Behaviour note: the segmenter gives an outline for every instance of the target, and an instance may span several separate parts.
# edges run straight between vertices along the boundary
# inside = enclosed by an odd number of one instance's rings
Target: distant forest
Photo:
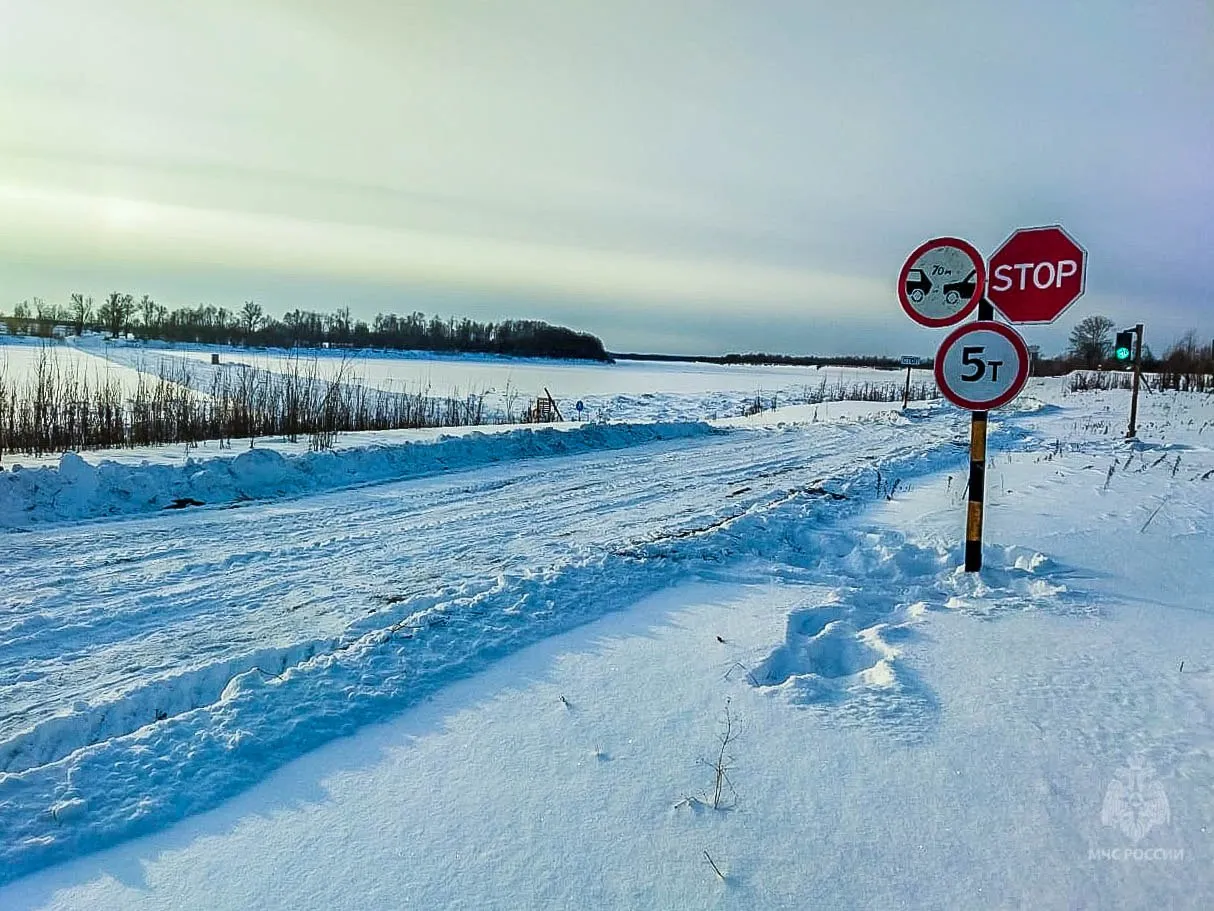
[[[137,300],[132,294],[114,292],[97,305],[92,297],[73,293],[67,305],[50,304],[39,298],[17,304],[10,315],[2,320],[9,333],[48,337],[69,333],[80,335],[87,330],[107,332],[114,336],[130,333],[137,338],[208,344],[277,347],[334,347],[486,353],[513,356],[610,361],[601,341],[593,335],[533,320],[510,320],[483,324],[469,319],[446,319],[417,312],[406,315],[378,314],[371,323],[353,319],[349,307],[326,313],[294,309],[279,319],[266,315],[258,303],[248,300],[238,312],[209,305],[169,309],[145,295]]]

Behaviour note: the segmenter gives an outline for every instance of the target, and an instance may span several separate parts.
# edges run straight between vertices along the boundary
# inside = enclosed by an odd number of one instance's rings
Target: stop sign
[[[1058,318],[1084,291],[1087,252],[1073,240],[1060,225],[1019,229],[1014,232],[990,258],[987,294],[989,300],[1011,323],[1049,323]]]

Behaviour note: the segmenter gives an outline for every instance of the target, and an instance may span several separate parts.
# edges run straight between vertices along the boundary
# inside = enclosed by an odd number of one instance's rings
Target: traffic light
[[[1116,334],[1114,349],[1114,353],[1116,360],[1123,362],[1133,359],[1134,337],[1134,331],[1121,331]]]

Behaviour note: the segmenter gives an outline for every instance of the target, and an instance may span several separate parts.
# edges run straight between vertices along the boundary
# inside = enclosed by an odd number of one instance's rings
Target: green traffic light
[[[1128,360],[1131,356],[1131,350],[1127,347],[1120,347],[1116,349],[1115,355],[1118,360]]]

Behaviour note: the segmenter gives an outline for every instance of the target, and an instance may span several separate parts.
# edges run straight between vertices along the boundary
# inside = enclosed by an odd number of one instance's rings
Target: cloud
[[[798,318],[809,336],[892,345],[903,337],[891,287],[902,257],[927,236],[960,233],[988,252],[1019,225],[1062,222],[1090,249],[1090,293],[1209,320],[1205,290],[1214,280],[1214,171],[1207,164],[1214,141],[1214,60],[1208,54],[1209,8],[1199,0],[1177,0],[1164,9],[1035,0],[1020,4],[856,2],[852,4],[590,3],[520,0],[505,5],[443,0],[405,4],[250,0],[167,6],[157,0],[43,0],[4,6],[0,17],[0,183],[5,189],[0,276],[31,281],[9,293],[37,294],[34,264],[50,286],[65,261],[123,268],[128,274],[312,276],[319,283],[349,281],[356,313],[366,287],[428,288],[538,302],[575,323],[600,324],[613,313],[713,314],[718,348],[734,343],[731,312],[766,330],[769,348],[781,347]]]
[[[832,313],[840,304],[863,306],[886,290],[870,279],[736,261],[684,259],[615,251],[315,221],[250,213],[170,206],[117,197],[88,196],[0,185],[0,231],[9,249],[30,258],[44,256],[48,246],[83,251],[96,262],[146,263],[149,268],[173,268],[210,261],[235,269],[262,268],[283,273],[340,276],[379,282],[397,281],[513,292],[532,290],[545,294],[640,303],[663,300],[673,308],[711,309],[742,304],[785,312],[796,306]]]

